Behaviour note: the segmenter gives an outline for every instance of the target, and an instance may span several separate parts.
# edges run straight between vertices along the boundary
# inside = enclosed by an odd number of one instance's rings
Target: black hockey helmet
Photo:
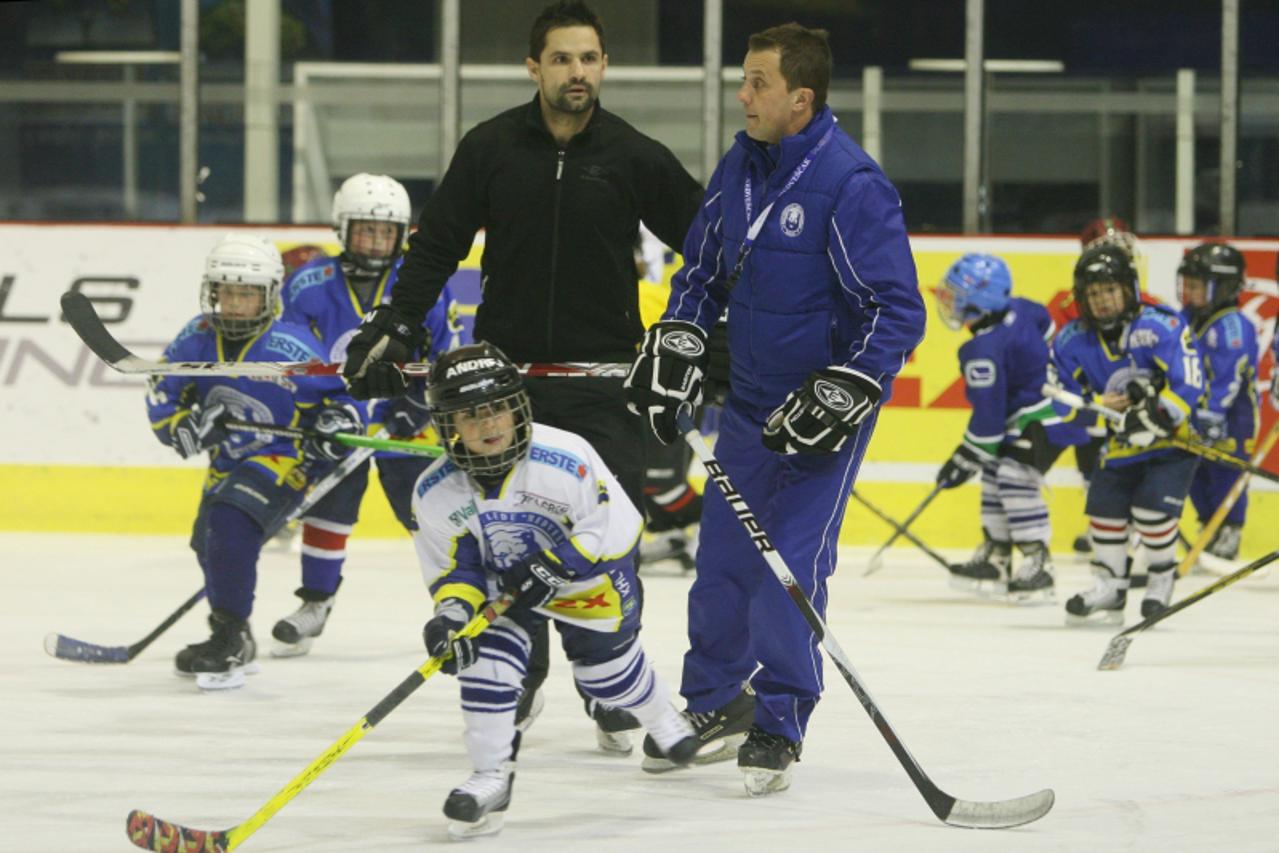
[[[1225,306],[1237,304],[1238,296],[1246,278],[1245,261],[1241,252],[1233,246],[1223,243],[1204,243],[1188,251],[1183,258],[1177,272],[1178,280],[1178,295],[1184,307],[1193,314],[1210,313]],[[1183,285],[1187,278],[1200,280],[1207,289],[1205,307],[1196,310],[1188,307]]]
[[[1079,308],[1081,321],[1089,328],[1095,330],[1110,329],[1136,316],[1141,304],[1138,274],[1129,254],[1118,246],[1101,244],[1085,250],[1078,259],[1074,272],[1073,297]],[[1116,316],[1100,320],[1093,315],[1087,296],[1088,285],[1114,282],[1122,287],[1124,307]]]
[[[502,477],[528,452],[532,434],[531,404],[520,373],[500,349],[487,342],[457,348],[441,355],[432,368],[427,396],[433,419],[449,458],[461,469],[479,478],[490,479]],[[504,448],[489,454],[473,450],[462,440],[459,424],[459,418],[485,419],[510,411],[514,417],[513,436]]]

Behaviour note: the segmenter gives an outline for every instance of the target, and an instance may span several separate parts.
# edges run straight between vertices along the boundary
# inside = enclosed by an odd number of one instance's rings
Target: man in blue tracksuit
[[[826,581],[835,568],[837,539],[845,507],[880,406],[890,398],[892,380],[921,338],[926,320],[897,192],[875,163],[840,129],[825,102],[831,60],[825,32],[788,24],[751,36],[738,98],[746,112],[746,127],[718,166],[683,247],[684,267],[676,274],[665,316],[648,331],[626,383],[630,404],[663,442],[677,441],[676,408],[700,399],[708,332],[727,306],[731,374],[715,453],[820,614],[826,612]],[[819,643],[723,498],[714,488],[706,490],[696,576],[689,598],[690,650],[685,658],[682,688],[689,717],[706,746],[697,761],[728,759],[749,729],[737,757],[752,796],[784,789],[822,685]],[[646,770],[665,770],[657,745],[645,742]]]

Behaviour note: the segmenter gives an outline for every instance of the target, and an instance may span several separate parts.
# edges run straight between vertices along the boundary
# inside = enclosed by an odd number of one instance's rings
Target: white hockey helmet
[[[332,212],[333,227],[343,248],[343,258],[360,271],[367,273],[380,273],[395,260],[407,235],[411,213],[411,206],[408,194],[403,185],[389,176],[360,173],[345,180],[334,196]],[[352,251],[350,239],[351,224],[357,221],[378,221],[394,223],[398,228],[393,250],[387,257],[378,257]]]
[[[279,309],[280,288],[285,274],[283,262],[278,248],[268,239],[254,234],[232,233],[225,235],[207,256],[201,290],[201,308],[207,322],[224,337],[232,340],[247,338],[262,331],[272,322]],[[223,285],[259,288],[262,296],[255,310],[247,310],[238,302],[234,310],[228,310],[229,299],[221,298],[220,291]]]

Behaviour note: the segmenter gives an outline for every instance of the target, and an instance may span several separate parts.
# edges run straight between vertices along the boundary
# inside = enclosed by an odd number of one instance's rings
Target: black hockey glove
[[[810,374],[801,387],[790,393],[782,404],[768,416],[763,431],[763,443],[768,449],[778,453],[828,454],[838,452],[847,439],[878,402],[882,390],[860,375],[839,367],[829,367]]]
[[[418,323],[414,323],[388,304],[381,304],[366,316],[347,347],[343,376],[354,398],[362,399],[395,397],[404,394],[407,388],[407,380],[398,365],[412,360],[417,352],[425,352],[429,347],[429,333]]]
[[[411,390],[404,395],[388,401],[381,412],[382,422],[391,436],[402,439],[413,438],[430,422],[430,413],[426,403],[416,391]]]
[[[338,461],[347,455],[351,448],[333,438],[338,434],[363,434],[363,422],[359,412],[353,405],[346,403],[325,406],[317,413],[311,428],[313,434],[304,441],[303,450],[306,457]]]
[[[532,609],[546,605],[554,599],[560,590],[570,582],[570,578],[564,573],[563,565],[552,555],[542,552],[511,567],[501,576],[500,585],[502,592],[513,596],[515,600],[513,608]]]
[[[981,472],[983,465],[981,457],[975,450],[965,443],[961,443],[954,451],[949,459],[943,465],[936,476],[936,484],[945,489],[949,489],[957,487],[968,481],[974,476]]]
[[[1160,403],[1157,389],[1152,384],[1131,382],[1126,389],[1132,405],[1124,412],[1118,427],[1118,432],[1120,439],[1131,446],[1139,448],[1147,447],[1157,440],[1171,436],[1176,426],[1169,414]]]
[[[226,440],[229,434],[221,422],[228,416],[225,405],[219,403],[204,409],[198,403],[187,409],[176,412],[170,425],[170,444],[183,459],[190,458]]]
[[[676,424],[676,415],[681,405],[688,404],[695,408],[702,400],[703,378],[708,359],[705,331],[694,324],[681,321],[661,321],[650,327],[641,343],[641,349],[624,382],[628,408],[632,413],[646,418],[653,433],[663,444],[670,444],[681,436]]]
[[[425,647],[432,657],[448,657],[441,663],[441,670],[447,674],[454,675],[474,664],[478,658],[479,652],[474,637],[455,637],[456,632],[461,630],[469,621],[467,605],[459,599],[446,599],[437,606],[434,617],[424,625],[423,634]]]
[[[729,391],[731,368],[731,359],[729,349],[726,313],[713,327],[708,338],[707,346],[709,357],[706,373],[706,396],[708,403],[722,405]]]

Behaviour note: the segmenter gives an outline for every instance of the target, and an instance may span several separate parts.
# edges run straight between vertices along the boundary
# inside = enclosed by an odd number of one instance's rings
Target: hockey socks
[[[302,535],[302,586],[307,590],[332,596],[336,592],[341,578],[341,573],[346,556],[346,543],[353,529],[352,525],[310,518],[304,521]]]

